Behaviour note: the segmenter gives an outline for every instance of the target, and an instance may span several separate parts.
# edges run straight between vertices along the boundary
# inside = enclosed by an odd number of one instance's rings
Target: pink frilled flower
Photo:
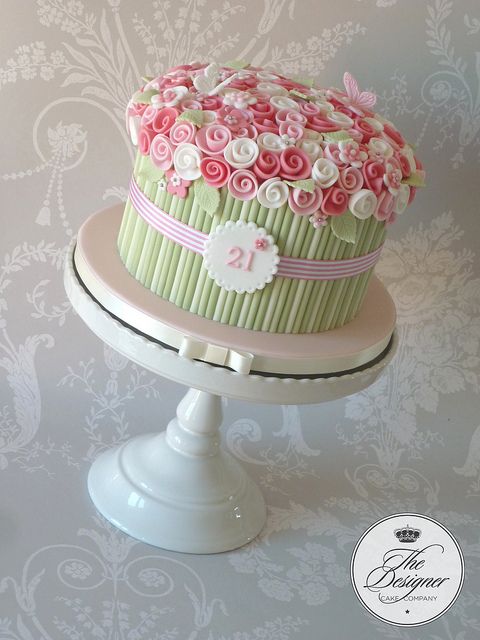
[[[155,131],[149,127],[145,126],[141,126],[138,135],[138,148],[141,154],[145,156],[149,154],[150,150],[151,143],[155,136]]]
[[[200,150],[209,155],[222,155],[225,148],[232,139],[232,131],[226,126],[221,124],[213,123],[213,124],[202,127],[197,131],[195,141]]]
[[[240,169],[233,172],[230,177],[228,184],[228,191],[236,198],[246,201],[251,200],[256,196],[258,189],[258,182],[256,176],[252,171],[245,169]]]
[[[207,184],[216,188],[221,188],[228,182],[231,171],[230,166],[225,161],[220,158],[216,158],[206,157],[201,160],[200,165],[200,170]]]
[[[265,149],[261,149],[253,168],[254,173],[262,180],[267,180],[278,175],[280,170],[280,159],[279,154],[273,152]]]
[[[384,184],[384,180],[385,168],[382,162],[372,159],[368,159],[363,165],[361,170],[364,178],[365,187],[371,190],[378,197],[382,191],[382,188]]]
[[[173,146],[168,138],[163,134],[157,134],[153,139],[150,146],[150,157],[153,164],[160,169],[165,171],[171,168],[173,164]]]
[[[319,187],[315,187],[314,191],[310,193],[306,191],[296,188],[290,189],[288,201],[290,208],[295,214],[302,215],[311,215],[319,209],[323,199],[323,192]]]
[[[176,173],[174,169],[171,169],[165,172],[168,180],[167,187],[168,192],[181,198],[185,198],[188,192],[188,188],[191,184],[191,181],[183,179]]]
[[[342,140],[338,142],[339,154],[339,159],[346,164],[356,168],[361,168],[363,164],[368,158],[368,154],[366,150],[362,149],[358,143],[352,140]]]
[[[185,121],[180,121],[174,123],[171,128],[169,134],[170,140],[173,145],[177,146],[182,143],[190,143],[194,142],[196,133],[196,128],[191,122]]]
[[[348,207],[349,197],[348,193],[342,188],[336,186],[332,186],[323,190],[323,198],[320,209],[325,215],[332,216],[338,216],[343,214]]]
[[[357,192],[363,187],[364,179],[360,169],[350,166],[340,170],[338,181],[338,185],[346,191],[350,195]]]
[[[394,196],[396,196],[398,192],[401,183],[402,177],[402,173],[399,162],[395,158],[391,158],[386,161],[385,172],[383,179],[384,183],[387,187],[389,192]]]
[[[300,149],[294,146],[289,146],[280,153],[280,170],[279,175],[283,178],[290,180],[299,180],[309,178],[311,175],[312,168],[310,160],[306,153]]]
[[[216,122],[229,128],[233,133],[240,128],[246,127],[250,122],[251,118],[251,114],[246,110],[237,109],[231,106],[224,106],[216,112]]]

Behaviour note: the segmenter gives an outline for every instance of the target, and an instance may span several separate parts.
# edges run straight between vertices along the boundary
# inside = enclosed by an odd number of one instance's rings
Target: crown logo
[[[394,532],[395,537],[401,542],[410,543],[416,542],[421,535],[421,530],[410,527],[408,524],[404,527],[399,529],[395,529]]]

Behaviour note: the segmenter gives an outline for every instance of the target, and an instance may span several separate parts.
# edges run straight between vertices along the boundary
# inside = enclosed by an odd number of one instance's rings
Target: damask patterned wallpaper
[[[0,637],[8,640],[107,639],[136,640],[281,640],[332,637],[471,640],[480,633],[480,401],[479,397],[480,283],[478,218],[480,127],[480,6],[476,0],[343,0],[332,2],[313,0],[176,0],[2,0],[0,6],[0,191],[2,198],[0,247]],[[344,400],[310,407],[261,407],[230,401],[225,406],[224,438],[262,487],[269,507],[268,526],[256,542],[238,551],[217,556],[189,556],[153,549],[121,535],[96,515],[86,493],[86,476],[90,463],[102,450],[135,434],[164,427],[185,390],[144,370],[102,345],[70,308],[62,284],[62,264],[68,244],[89,213],[125,198],[133,152],[123,128],[124,107],[140,76],[192,59],[222,60],[240,58],[338,86],[346,68],[379,96],[379,107],[416,145],[427,170],[428,187],[391,229],[390,238],[377,270],[395,298],[399,315],[400,350],[384,376],[369,390]],[[442,521],[457,536],[466,558],[466,580],[460,599],[446,615],[426,626],[411,630],[387,625],[370,616],[356,600],[349,579],[349,559],[356,540],[370,524],[386,514],[402,511],[421,512]]]

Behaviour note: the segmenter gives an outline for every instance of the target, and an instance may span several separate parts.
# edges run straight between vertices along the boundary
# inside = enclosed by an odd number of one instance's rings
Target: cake
[[[345,325],[358,315],[388,228],[413,200],[417,187],[423,186],[424,172],[413,151],[393,124],[373,111],[375,94],[360,91],[352,75],[344,74],[345,89],[321,88],[306,79],[289,79],[279,73],[237,62],[224,65],[196,63],[178,66],[157,77],[147,78],[126,107],[126,127],[137,151],[129,193],[117,239],[120,258],[131,275],[158,296],[191,313],[232,326],[272,333],[307,333],[327,331]]]

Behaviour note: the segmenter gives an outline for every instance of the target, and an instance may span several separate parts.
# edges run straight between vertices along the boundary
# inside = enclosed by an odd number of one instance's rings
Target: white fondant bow
[[[235,351],[229,348],[201,341],[196,340],[189,336],[184,336],[179,348],[179,355],[191,359],[195,359],[210,363],[226,366],[242,374],[249,374],[253,358],[253,354],[246,352]]]

